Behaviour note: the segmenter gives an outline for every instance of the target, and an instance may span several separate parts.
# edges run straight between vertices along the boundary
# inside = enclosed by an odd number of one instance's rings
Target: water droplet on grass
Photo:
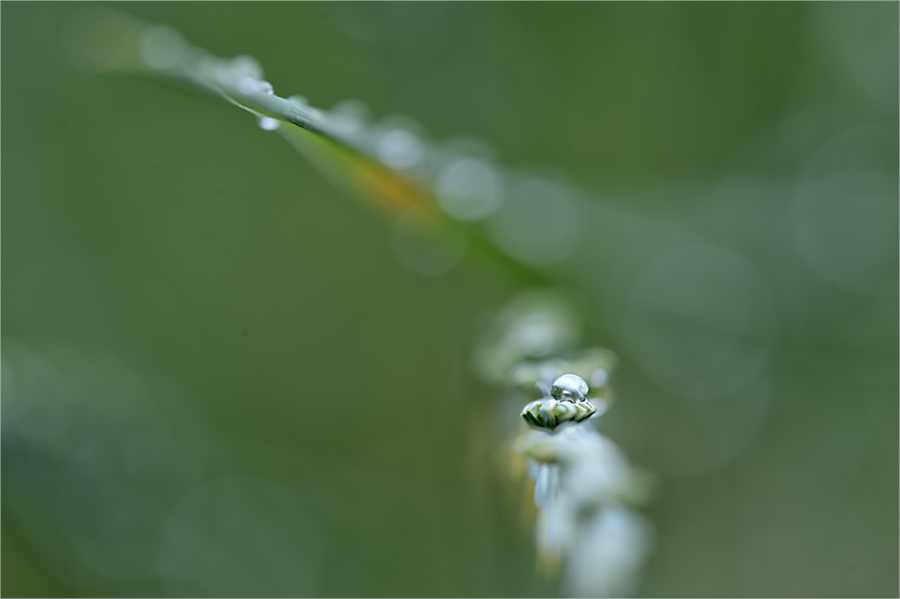
[[[229,63],[229,69],[232,75],[236,78],[248,77],[253,79],[262,80],[264,77],[263,69],[259,63],[254,57],[246,55],[240,55],[232,59]]]
[[[424,151],[423,145],[416,135],[404,129],[395,129],[384,134],[377,144],[377,153],[380,160],[390,167],[398,169],[407,169],[412,167],[422,158]]]
[[[238,91],[242,94],[247,95],[258,93],[264,93],[270,95],[274,94],[274,90],[272,84],[267,81],[248,76],[243,78],[238,81],[237,86]]]
[[[263,116],[265,117],[259,117],[258,122],[259,127],[267,131],[272,131],[278,129],[282,123],[278,119],[272,118]]]
[[[452,162],[443,168],[438,176],[436,184],[437,199],[442,208],[450,215],[461,220],[476,220],[484,218],[496,211],[503,199],[501,179],[496,170],[483,160],[472,158],[462,158]]]
[[[586,382],[580,377],[574,374],[565,374],[556,379],[551,388],[551,395],[558,400],[564,400],[577,402],[586,400],[589,392],[589,388]]]
[[[356,100],[348,100],[335,105],[329,114],[331,125],[343,135],[353,135],[362,131],[371,119],[371,112],[367,105],[360,101]]]

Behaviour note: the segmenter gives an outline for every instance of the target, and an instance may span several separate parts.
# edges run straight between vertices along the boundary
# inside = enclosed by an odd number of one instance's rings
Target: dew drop
[[[556,379],[553,383],[551,389],[551,396],[559,400],[564,400],[578,402],[586,400],[589,392],[589,388],[586,382],[580,377],[574,374],[565,374]]]
[[[282,123],[278,119],[262,116],[264,117],[259,117],[258,122],[259,127],[267,131],[272,131],[278,129]]]
[[[367,105],[357,100],[346,100],[334,106],[330,112],[329,115],[332,126],[344,135],[352,135],[357,134],[363,130],[371,118],[371,113]]]
[[[253,79],[262,80],[264,76],[263,70],[260,64],[254,57],[247,55],[240,55],[230,60],[229,69],[233,77],[238,78],[244,78],[248,77]]]
[[[342,101],[332,108],[332,114],[339,114],[345,116],[351,117],[364,123],[371,121],[372,115],[371,110],[363,101],[350,99]]]
[[[267,81],[258,79],[254,77],[242,77],[237,84],[237,88],[240,93],[244,95],[249,95],[257,93],[264,93],[270,95],[274,94],[274,90],[272,84]]]
[[[255,93],[257,83],[259,80],[253,77],[242,77],[238,82],[237,87],[239,92],[246,95],[250,94]]]
[[[487,217],[498,209],[503,200],[502,183],[498,172],[485,161],[473,158],[461,158],[450,163],[441,170],[436,182],[437,199],[442,208],[450,215],[461,220],[477,220]]]
[[[377,153],[380,160],[390,167],[398,169],[407,169],[412,167],[422,158],[424,151],[423,145],[417,136],[404,129],[395,129],[384,134],[378,142],[377,147]]]

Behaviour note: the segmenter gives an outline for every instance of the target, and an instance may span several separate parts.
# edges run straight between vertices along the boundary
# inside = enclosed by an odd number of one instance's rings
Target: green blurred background
[[[491,315],[520,289],[516,277],[471,255],[451,273],[427,278],[406,271],[393,254],[388,220],[329,185],[281,137],[263,131],[242,111],[136,77],[82,73],[66,58],[61,41],[73,4],[3,2],[2,12],[3,595],[548,596],[557,591],[535,575],[531,534],[496,482],[472,475],[494,457],[471,440],[470,420],[493,399],[471,374],[471,353]],[[492,145],[503,164],[553,172],[583,189],[588,207],[576,254],[560,277],[583,296],[589,343],[610,347],[623,359],[614,381],[620,400],[599,426],[632,457],[660,473],[660,492],[647,510],[659,539],[637,593],[649,596],[898,596],[898,5],[894,3],[456,3],[159,3],[117,4],[132,15],[178,28],[189,41],[221,56],[254,55],[280,95],[301,94],[322,108],[351,97],[365,101],[377,116],[398,113],[413,117],[438,139],[469,133]]]

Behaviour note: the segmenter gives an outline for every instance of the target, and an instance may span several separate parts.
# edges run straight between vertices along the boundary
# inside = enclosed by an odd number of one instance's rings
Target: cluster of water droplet
[[[469,140],[451,140],[440,145],[430,142],[417,122],[405,117],[391,115],[378,122],[371,122],[371,112],[365,104],[356,100],[345,101],[326,111],[313,108],[303,96],[290,96],[289,100],[293,105],[299,120],[368,155],[428,190],[445,213],[455,220],[468,223],[482,221],[487,224],[485,231],[502,250],[518,261],[537,266],[550,265],[566,258],[575,247],[582,233],[582,199],[570,185],[549,178],[511,172],[500,167],[483,144]],[[261,73],[249,73],[241,82],[240,91],[271,93],[271,86],[261,78]],[[273,130],[278,127],[277,119],[263,118],[258,122],[263,129]],[[444,268],[426,268],[424,274],[432,274],[432,270],[443,272]]]
[[[357,102],[342,104],[331,111],[321,113],[322,129],[360,149],[387,166],[421,185],[431,193],[441,209],[453,219],[464,223],[485,222],[484,231],[500,249],[518,261],[535,266],[551,265],[569,257],[583,235],[583,202],[579,193],[571,186],[561,181],[528,173],[517,173],[500,167],[483,144],[466,140],[452,140],[441,144],[429,143],[419,125],[407,118],[393,116],[371,124],[366,120],[370,112]]]
[[[384,164],[425,185],[432,193],[439,207],[452,218],[465,222],[486,221],[486,232],[501,249],[517,260],[532,265],[548,265],[568,257],[581,235],[582,209],[579,194],[564,183],[544,177],[515,173],[499,167],[483,144],[454,140],[439,145],[427,142],[418,125],[408,119],[391,116],[376,125],[357,127],[352,140]],[[330,120],[334,112],[325,116]]]
[[[233,90],[245,96],[261,93],[268,95],[274,95],[274,89],[271,83],[265,80],[262,67],[256,59],[247,55],[238,56],[229,60],[206,55],[199,59],[204,68],[211,76],[214,81],[226,89]]]
[[[481,229],[500,249],[519,262],[538,267],[556,264],[569,256],[582,238],[583,203],[575,189],[556,179],[501,168],[483,144],[469,140],[454,140],[438,144],[430,142],[418,124],[405,116],[390,116],[372,123],[370,110],[359,101],[345,101],[328,110],[313,108],[303,96],[277,97],[258,62],[251,56],[222,59],[189,45],[177,31],[161,24],[143,27],[138,40],[138,50],[145,67],[170,74],[185,76],[208,87],[257,115],[259,127],[268,131],[277,130],[285,120],[323,133],[369,156],[417,184],[433,197],[441,210],[457,221],[466,223],[485,222]],[[412,269],[423,274],[443,273],[461,260],[463,251],[445,252],[439,264]],[[428,256],[404,261],[413,264],[430,262]]]
[[[151,24],[143,27],[138,35],[137,44],[138,54],[145,67],[170,74],[185,76],[210,88],[236,102],[258,94],[275,97],[273,85],[265,79],[262,67],[253,56],[242,55],[229,59],[217,57],[200,48],[190,46],[177,31],[165,25]],[[258,115],[258,125],[265,130],[276,130],[280,125],[280,120],[266,115]]]

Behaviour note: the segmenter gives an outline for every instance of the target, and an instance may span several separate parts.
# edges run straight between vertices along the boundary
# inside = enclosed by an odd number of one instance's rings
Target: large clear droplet
[[[586,400],[589,392],[589,388],[586,382],[582,378],[577,375],[569,373],[561,376],[554,381],[551,388],[551,395],[556,399],[577,402]]]

